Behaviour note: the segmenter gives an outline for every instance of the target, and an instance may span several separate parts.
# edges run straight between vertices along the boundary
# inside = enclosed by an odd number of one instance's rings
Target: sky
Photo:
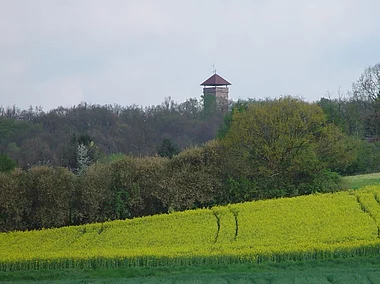
[[[201,98],[202,92],[201,83],[213,74],[213,64],[219,75],[231,82],[229,97],[234,100],[252,98],[276,98],[287,95],[297,96],[309,101],[316,101],[330,93],[333,98],[339,92],[346,93],[367,67],[380,63],[380,0],[320,0],[316,1],[292,0],[190,0],[0,0],[0,106],[5,107],[14,105],[21,109],[40,106],[46,111],[60,106],[69,107],[85,102],[102,105],[115,104],[125,106],[133,105],[148,106],[161,104],[167,96],[180,103],[190,98]]]

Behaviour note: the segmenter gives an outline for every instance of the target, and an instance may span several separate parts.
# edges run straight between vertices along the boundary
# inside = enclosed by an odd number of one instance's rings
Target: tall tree
[[[262,189],[256,198],[282,196],[289,196],[301,194],[316,190],[310,185],[329,167],[328,155],[334,152],[335,157],[346,158],[350,154],[345,147],[329,147],[324,153],[318,151],[323,148],[317,146],[323,141],[337,141],[332,138],[342,133],[332,125],[326,130],[325,117],[322,109],[315,104],[310,104],[294,98],[286,97],[280,99],[270,100],[260,103],[253,103],[249,104],[246,111],[234,113],[229,131],[222,140],[229,152],[232,176],[236,178],[244,177],[254,182]]]
[[[380,63],[373,66],[366,68],[358,80],[353,85],[353,99],[354,99],[361,104],[357,106],[361,108],[361,118],[365,124],[365,135],[373,137],[374,136],[378,137],[380,134]]]

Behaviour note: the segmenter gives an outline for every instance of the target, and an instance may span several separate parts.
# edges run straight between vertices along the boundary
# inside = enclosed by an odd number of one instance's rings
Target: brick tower
[[[231,84],[215,72],[213,75],[201,84],[204,88],[203,87],[204,110],[207,112],[213,111],[217,109],[223,112],[228,112],[228,94],[229,90],[227,86]]]

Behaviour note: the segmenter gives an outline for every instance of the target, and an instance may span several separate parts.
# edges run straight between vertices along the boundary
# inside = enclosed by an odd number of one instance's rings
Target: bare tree
[[[352,99],[356,105],[360,114],[360,118],[363,122],[365,126],[365,136],[370,137],[376,137],[380,135],[380,63],[376,64],[376,65],[366,68],[358,80],[358,81],[353,84],[353,88]]]
[[[374,102],[380,99],[380,62],[374,66],[371,66],[365,69],[365,70],[362,74],[357,82],[353,84],[353,95],[358,98],[365,102],[370,102],[368,103]]]

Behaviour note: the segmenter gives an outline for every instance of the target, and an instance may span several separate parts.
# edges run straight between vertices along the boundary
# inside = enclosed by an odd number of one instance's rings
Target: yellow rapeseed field
[[[0,270],[15,270],[47,268],[98,267],[180,265],[187,265],[207,263],[225,263],[298,260],[372,254],[378,253],[380,249],[379,229],[380,225],[380,187],[374,186],[355,191],[348,191],[330,194],[318,194],[306,196],[243,203],[204,209],[193,210],[126,220],[35,231],[0,233]]]

